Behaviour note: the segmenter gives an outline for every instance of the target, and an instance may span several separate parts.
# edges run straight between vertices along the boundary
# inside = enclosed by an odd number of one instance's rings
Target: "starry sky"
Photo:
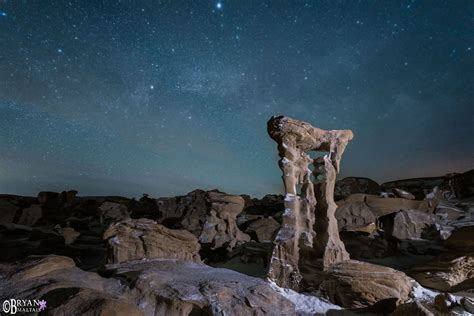
[[[246,193],[255,196],[282,192],[276,144],[266,134],[266,121],[273,115],[287,115],[325,129],[352,129],[356,137],[348,146],[342,161],[341,176],[366,176],[380,182],[408,177],[433,176],[474,168],[474,1],[256,1],[250,0],[194,1],[82,1],[12,0],[0,2],[0,193],[35,195],[40,190],[78,189],[80,195],[113,195],[140,196],[144,192],[156,197],[182,194],[197,188],[208,189],[216,188],[231,193]]]

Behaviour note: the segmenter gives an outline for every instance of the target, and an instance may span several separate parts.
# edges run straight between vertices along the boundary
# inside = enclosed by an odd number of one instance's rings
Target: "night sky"
[[[276,144],[266,134],[266,121],[273,115],[287,115],[326,129],[353,129],[355,137],[349,144],[342,160],[342,176],[366,176],[380,182],[408,177],[440,175],[474,168],[474,1],[255,1],[251,0],[217,1],[27,1],[0,1],[0,193],[36,195],[39,190],[77,189],[80,195],[114,195],[138,196],[145,192],[155,197],[182,194],[197,188],[217,189],[231,193],[246,193],[255,196],[282,192]]]

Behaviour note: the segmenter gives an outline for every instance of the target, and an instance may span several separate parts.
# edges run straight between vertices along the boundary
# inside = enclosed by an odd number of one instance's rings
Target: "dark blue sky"
[[[40,190],[78,189],[81,195],[118,194],[137,197],[144,193],[159,196],[182,194],[197,188],[216,188],[232,193],[246,193],[256,196],[282,191],[276,145],[266,134],[266,121],[273,115],[287,115],[326,129],[352,129],[355,135],[342,160],[342,175],[367,176],[379,181],[467,170],[474,167],[474,2],[469,1],[142,1],[0,1],[0,193],[33,194]]]

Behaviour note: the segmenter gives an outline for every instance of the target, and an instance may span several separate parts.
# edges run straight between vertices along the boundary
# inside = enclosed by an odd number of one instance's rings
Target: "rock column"
[[[334,202],[334,188],[336,175],[339,170],[339,163],[346,146],[353,136],[352,131],[348,130],[341,130],[327,131],[316,128],[307,123],[286,117],[280,116],[270,118],[267,125],[269,136],[278,143],[278,149],[280,158],[279,165],[283,173],[283,180],[285,188],[285,210],[282,220],[282,226],[275,240],[275,245],[270,263],[268,277],[282,287],[297,289],[302,278],[299,269],[299,252],[302,247],[312,249],[318,257],[322,259],[324,266],[328,266],[334,263],[350,259],[339,237],[337,223],[334,214],[337,206]],[[307,152],[314,151],[328,151],[328,155],[313,160]],[[315,187],[311,178],[321,176],[325,178]],[[314,172],[308,167],[314,165]]]

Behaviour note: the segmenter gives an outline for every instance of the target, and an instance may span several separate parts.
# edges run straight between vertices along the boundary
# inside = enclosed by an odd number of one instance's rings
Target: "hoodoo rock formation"
[[[349,259],[349,255],[339,237],[335,213],[337,206],[334,201],[334,189],[336,175],[340,168],[340,160],[347,144],[354,136],[351,130],[337,130],[327,131],[314,127],[307,123],[282,116],[270,118],[267,126],[270,137],[278,143],[278,149],[280,157],[279,165],[283,173],[282,177],[285,187],[285,212],[282,218],[282,226],[276,238],[273,254],[270,262],[269,277],[281,286],[297,289],[302,278],[299,269],[299,252],[302,247],[314,250],[325,266]],[[309,155],[309,151],[324,151],[330,153],[323,157],[313,158]],[[315,186],[311,177],[317,178],[322,175],[324,179]],[[314,165],[314,172],[309,168]],[[318,229],[316,234],[314,228]]]

